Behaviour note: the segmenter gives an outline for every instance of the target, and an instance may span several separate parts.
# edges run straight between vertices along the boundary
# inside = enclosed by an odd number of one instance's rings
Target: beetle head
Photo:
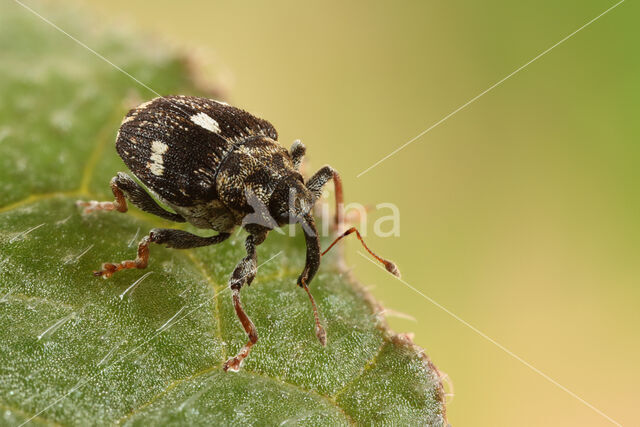
[[[305,222],[305,218],[310,212],[315,202],[313,194],[307,188],[299,175],[292,175],[281,180],[272,194],[269,203],[269,212],[279,225],[301,223],[304,228]]]

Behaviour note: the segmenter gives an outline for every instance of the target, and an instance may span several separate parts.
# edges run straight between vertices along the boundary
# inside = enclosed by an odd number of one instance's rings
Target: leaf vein
[[[91,180],[95,173],[95,169],[99,159],[103,153],[109,140],[108,137],[113,128],[113,121],[122,116],[122,107],[118,104],[113,110],[108,120],[105,121],[105,125],[98,131],[95,146],[88,159],[82,175],[79,190],[80,193],[88,193],[90,192],[89,188]]]
[[[29,419],[32,421],[39,421],[44,424],[58,427],[58,426],[62,425],[52,420],[50,420],[40,415],[38,416],[32,413],[30,413],[21,409],[13,407],[4,403],[0,403],[0,408],[19,414],[24,417]]]
[[[164,389],[159,392],[150,399],[123,416],[120,419],[116,420],[114,424],[119,425],[126,421],[141,411],[145,408],[151,405],[169,392],[180,384],[194,379],[200,376],[210,372],[221,366],[221,363],[208,368],[206,368],[193,374],[189,376],[177,379],[173,381]]]
[[[43,193],[31,195],[21,200],[11,203],[0,208],[0,213],[5,213],[10,211],[15,210],[21,207],[41,201],[46,200],[57,197],[76,197],[84,194],[77,190],[65,192],[53,192]]]
[[[328,402],[332,406],[336,408],[345,418],[350,425],[356,425],[355,421],[338,403],[333,397],[323,395],[313,390],[307,389],[297,384],[290,382],[278,377],[270,377],[261,373],[246,369],[245,368],[244,372],[249,374],[270,380],[275,382],[279,382],[284,385],[294,388],[302,392],[306,393],[315,397],[319,399]]]
[[[383,349],[389,342],[385,339],[382,344],[378,349],[375,355],[366,363],[358,374],[349,381],[339,390],[331,397],[337,401],[340,395],[346,391],[350,387],[368,371],[376,365],[379,357],[381,354]]]

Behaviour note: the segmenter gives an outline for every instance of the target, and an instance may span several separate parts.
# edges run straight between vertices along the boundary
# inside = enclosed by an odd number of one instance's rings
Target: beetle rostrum
[[[277,142],[277,132],[271,124],[240,109],[215,100],[186,96],[167,96],[153,99],[129,111],[123,120],[116,139],[116,150],[127,166],[144,187],[121,171],[109,183],[115,198],[114,202],[82,201],[76,203],[87,213],[100,210],[127,212],[127,200],[139,209],[173,222],[188,222],[197,228],[217,231],[217,235],[202,237],[179,229],[153,229],[139,243],[136,259],[104,264],[94,275],[106,278],[121,270],[147,268],[150,243],[163,244],[170,248],[185,249],[217,244],[227,240],[236,227],[243,227],[248,233],[245,243],[247,255],[238,262],[229,280],[235,311],[249,339],[243,348],[224,364],[224,370],[238,371],[242,362],[258,339],[257,330],[243,308],[240,299],[240,289],[254,280],[257,269],[257,246],[263,242],[271,230],[284,224],[297,223],[301,225],[306,241],[306,263],[296,283],[308,293],[312,306],[317,338],[325,346],[326,338],[309,285],[319,268],[321,257],[343,237],[355,233],[368,252],[385,266],[388,272],[400,276],[395,264],[378,256],[367,247],[359,232],[353,227],[341,233],[325,252],[321,251],[312,209],[327,182],[333,178],[336,191],[335,229],[342,230],[343,191],[339,174],[329,166],[325,166],[305,181],[299,170],[305,151],[304,145],[297,140],[288,151]],[[170,208],[173,213],[159,205],[149,193]]]

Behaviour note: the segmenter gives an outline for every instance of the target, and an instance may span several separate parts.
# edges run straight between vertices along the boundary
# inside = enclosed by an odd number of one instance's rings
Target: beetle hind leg
[[[126,213],[128,209],[124,192],[118,187],[117,176],[111,179],[110,185],[115,198],[113,202],[102,201],[102,202],[94,200],[92,201],[84,201],[78,200],[75,204],[79,207],[84,207],[84,213],[89,213],[100,210],[107,211],[111,211],[115,210],[122,213]]]
[[[133,205],[146,212],[174,222],[185,222],[186,220],[180,215],[168,211],[163,208],[135,181],[130,176],[120,171],[116,176],[111,179],[110,185],[115,198],[114,202],[86,201],[77,201],[76,205],[80,207],[84,207],[84,213],[90,213],[96,211],[112,211],[116,210],[123,213],[128,211],[126,199],[128,199]]]

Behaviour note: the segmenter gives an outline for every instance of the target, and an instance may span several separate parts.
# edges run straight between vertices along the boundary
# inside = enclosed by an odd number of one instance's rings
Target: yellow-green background
[[[200,49],[199,55],[209,61],[210,79],[229,89],[230,101],[273,122],[287,147],[296,137],[304,140],[314,169],[328,162],[343,173],[347,200],[371,204],[393,202],[401,209],[401,237],[381,239],[368,234],[371,246],[399,263],[405,280],[622,424],[638,425],[640,338],[640,199],[639,98],[640,92],[639,5],[628,0],[369,173],[356,179],[358,173],[616,3],[608,0],[515,2],[510,1],[386,2],[243,2],[92,0],[93,7],[111,26],[129,25],[155,35],[168,45]],[[358,255],[352,242],[348,252],[357,275],[388,308],[414,316],[415,321],[391,317],[390,324],[398,331],[411,331],[439,368],[450,376],[456,394],[447,408],[453,425],[511,426],[516,425],[608,425],[608,421]]]

